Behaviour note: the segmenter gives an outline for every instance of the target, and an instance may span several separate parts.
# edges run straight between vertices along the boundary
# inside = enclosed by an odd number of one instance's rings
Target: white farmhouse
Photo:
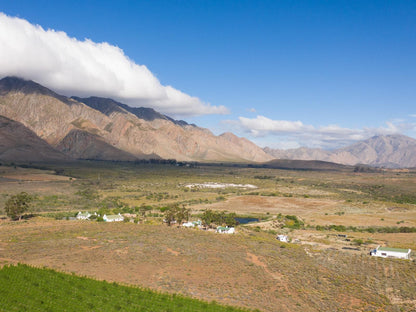
[[[233,227],[228,227],[228,226],[226,227],[218,226],[216,230],[217,233],[232,234],[236,233],[235,232],[235,228]]]
[[[183,227],[191,228],[192,227],[199,226],[203,223],[199,220],[197,221],[189,221],[182,224]]]
[[[119,222],[124,220],[124,218],[120,213],[117,215],[108,215],[104,214],[103,219],[105,222]]]
[[[370,255],[373,256],[381,257],[386,258],[410,259],[411,249],[401,249],[397,248],[381,247],[379,246],[375,249],[370,251]]]
[[[190,227],[195,227],[195,224],[192,222],[186,222],[182,224],[183,227],[192,228]]]
[[[285,243],[289,242],[288,236],[286,235],[277,235],[276,239],[277,239],[282,242],[287,242]]]
[[[92,215],[88,212],[80,212],[82,211],[78,212],[77,217],[76,215],[76,219],[81,220],[89,220],[89,217]]]

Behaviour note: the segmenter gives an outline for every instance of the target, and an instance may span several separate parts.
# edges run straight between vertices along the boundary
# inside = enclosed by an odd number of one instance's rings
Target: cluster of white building
[[[216,230],[217,233],[224,234],[233,234],[235,233],[235,229],[234,227],[230,227],[226,226],[227,227],[219,226],[218,226]]]
[[[198,221],[188,221],[182,224],[183,227],[191,228],[195,227],[199,227],[203,224],[202,223],[199,219]]]
[[[216,229],[216,233],[227,234],[234,234],[235,232],[235,228],[226,226],[227,227],[219,226]],[[202,223],[199,219],[198,221],[188,221],[182,224],[183,227],[190,228],[199,227],[197,228],[202,228]]]
[[[116,215],[108,215],[104,214],[103,216],[103,220],[106,222],[119,222],[124,221],[124,218],[120,213]],[[83,212],[79,211],[76,217],[76,219],[81,220],[90,220],[90,218],[92,215],[99,216],[96,212],[93,214],[88,213],[90,212]]]
[[[411,259],[410,257],[411,253],[411,249],[405,249],[385,247],[378,246],[377,248],[370,251],[370,255],[373,256],[385,258]],[[120,213],[116,215],[108,215],[104,214],[102,219],[106,222],[119,222],[124,221],[124,218]],[[226,226],[227,227],[218,226],[216,230],[217,233],[226,234],[235,234],[235,228]],[[76,219],[81,220],[90,220],[91,215],[100,216],[96,214],[98,213],[91,214],[88,212],[81,212],[81,211],[77,214]],[[189,221],[182,224],[183,227],[189,228],[200,227],[202,226],[202,222],[200,220],[196,221]],[[287,235],[280,234],[275,238],[281,242],[286,242],[286,243],[290,241]]]

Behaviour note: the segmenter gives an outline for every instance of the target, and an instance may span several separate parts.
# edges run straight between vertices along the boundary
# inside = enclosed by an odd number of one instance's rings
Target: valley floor
[[[204,165],[181,167],[171,165],[95,162],[81,162],[65,164],[42,164],[19,166],[0,166],[0,265],[24,263],[121,283],[141,286],[164,292],[179,293],[201,299],[265,311],[416,311],[416,278],[415,261],[369,257],[369,250],[378,245],[416,250],[416,172],[390,170],[364,173],[348,171],[301,171],[246,167],[242,165]],[[237,226],[235,235],[222,235],[207,231],[166,226],[162,221],[166,207],[174,206],[190,208],[192,220],[197,220],[206,209],[236,213],[242,217],[260,218],[258,223]],[[9,196],[23,191],[32,195],[31,210],[32,216],[22,221],[9,221],[2,209]],[[131,220],[136,222],[115,223],[61,220],[73,216],[79,211],[134,214]],[[283,243],[276,240],[276,234],[286,234],[293,242]],[[303,225],[296,228],[290,220],[299,220]],[[206,188],[206,184],[221,185],[225,188]]]

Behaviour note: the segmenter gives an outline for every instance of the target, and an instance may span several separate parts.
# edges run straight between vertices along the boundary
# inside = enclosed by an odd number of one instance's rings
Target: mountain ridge
[[[150,108],[132,107],[108,98],[92,97],[85,98],[75,97],[70,98],[59,94],[33,81],[14,77],[6,77],[0,80],[0,116],[4,116],[9,122],[3,122],[0,135],[0,147],[3,147],[3,159],[10,158],[6,152],[21,154],[10,145],[13,141],[18,147],[23,143],[16,138],[12,139],[10,129],[18,127],[10,122],[14,121],[21,125],[19,134],[25,132],[32,142],[38,142],[41,151],[36,151],[36,144],[32,144],[27,150],[33,149],[33,154],[49,159],[48,152],[54,159],[61,157],[68,159],[87,159],[127,161],[152,158],[173,159],[180,161],[223,162],[252,162],[265,163],[276,158],[280,159],[315,160],[348,165],[364,164],[379,167],[393,168],[416,167],[416,140],[399,134],[373,137],[333,151],[327,151],[320,149],[301,148],[289,150],[272,149],[267,147],[262,149],[247,139],[239,137],[229,132],[216,136],[209,130],[162,114]],[[46,143],[50,149],[45,148]]]
[[[35,82],[14,77],[6,77],[0,80],[0,115],[19,122],[32,131],[41,139],[47,142],[52,148],[61,150],[69,156],[77,158],[89,158],[102,160],[159,158],[183,161],[220,161],[259,162],[271,160],[272,156],[268,155],[258,146],[244,138],[224,136],[216,136],[210,131],[182,121],[178,121],[157,112],[149,108],[132,108],[125,104],[109,99],[96,97],[84,98],[62,96]]]
[[[160,113],[151,108],[139,107],[131,107],[126,104],[121,103],[109,98],[105,98],[93,96],[86,98],[72,96],[71,98],[83,103],[108,115],[113,111],[120,111],[124,110],[133,114],[139,118],[148,121],[152,121],[156,119],[168,120],[178,125],[184,126],[189,125],[186,121],[180,120],[176,120],[166,115]]]

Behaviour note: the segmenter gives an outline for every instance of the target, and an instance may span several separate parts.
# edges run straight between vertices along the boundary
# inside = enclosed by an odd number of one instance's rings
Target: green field
[[[224,311],[249,311],[232,307],[222,306],[214,302],[209,303],[177,295],[164,294],[140,288],[124,286],[116,283],[110,283],[62,273],[48,269],[35,268],[25,265],[18,265],[14,266],[4,266],[0,271],[0,311],[135,311],[162,312],[186,311],[190,312],[207,311],[219,312]]]

